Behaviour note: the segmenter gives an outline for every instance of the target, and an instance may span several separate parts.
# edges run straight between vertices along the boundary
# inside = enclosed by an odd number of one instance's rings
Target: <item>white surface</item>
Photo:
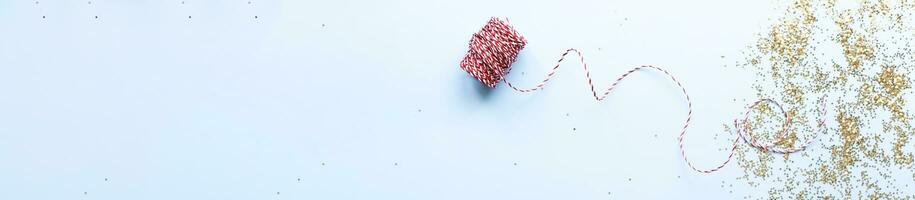
[[[703,198],[732,199],[760,193],[735,182],[737,165],[729,165],[721,173],[701,174],[689,170],[681,157],[675,140],[687,108],[675,85],[657,72],[636,73],[602,102],[592,100],[579,63],[570,58],[545,91],[524,95],[502,86],[488,92],[458,67],[470,37],[492,16],[506,17],[529,41],[508,79],[526,88],[538,82],[566,48],[582,49],[601,89],[630,67],[649,64],[664,67],[678,77],[693,97],[695,113],[687,138],[688,153],[697,165],[710,167],[725,158],[731,136],[720,128],[754,99],[744,72],[733,67],[743,50],[753,43],[769,17],[776,16],[769,1],[444,1],[244,1],[91,1],[42,1],[0,1],[0,162],[0,199],[570,199]],[[723,181],[736,187],[722,187]]]

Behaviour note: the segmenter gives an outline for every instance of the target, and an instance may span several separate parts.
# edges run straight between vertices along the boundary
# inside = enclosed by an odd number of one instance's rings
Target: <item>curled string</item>
[[[691,169],[703,173],[710,173],[720,170],[731,161],[741,140],[753,147],[775,153],[786,154],[797,152],[803,150],[811,144],[818,135],[815,131],[812,136],[796,147],[777,148],[777,144],[785,140],[790,129],[791,117],[776,101],[769,99],[759,99],[746,109],[743,119],[734,119],[734,126],[737,130],[730,152],[726,160],[720,164],[707,169],[700,169],[688,159],[684,145],[685,134],[692,118],[692,104],[690,97],[685,88],[673,75],[663,68],[647,65],[633,68],[624,73],[612,82],[609,87],[599,94],[595,88],[588,66],[581,52],[576,49],[568,49],[560,57],[556,64],[541,82],[530,88],[519,88],[505,79],[505,75],[511,71],[511,65],[528,41],[510,25],[497,18],[491,18],[487,24],[478,32],[474,34],[469,42],[469,50],[460,64],[461,68],[467,72],[487,86],[493,88],[501,81],[516,91],[526,93],[543,89],[549,81],[553,78],[564,59],[572,52],[579,57],[593,96],[598,101],[604,100],[619,83],[631,74],[638,71],[651,70],[661,72],[672,80],[681,90],[686,102],[688,110],[684,123],[679,133],[678,141],[681,154],[684,160]],[[768,143],[761,143],[754,138],[748,123],[749,116],[753,109],[763,104],[771,104],[777,108],[785,120],[776,138]],[[820,98],[819,118],[817,126],[821,128],[825,135],[826,94]]]

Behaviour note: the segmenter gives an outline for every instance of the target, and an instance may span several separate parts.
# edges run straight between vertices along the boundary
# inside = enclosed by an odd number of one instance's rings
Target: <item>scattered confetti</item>
[[[747,60],[738,66],[755,73],[756,80],[753,86],[758,96],[778,99],[786,104],[793,128],[788,132],[786,140],[778,143],[778,147],[789,148],[797,145],[815,129],[820,128],[814,123],[816,104],[811,101],[811,97],[828,94],[835,97],[827,109],[832,116],[828,126],[830,132],[818,140],[816,150],[795,154],[776,156],[755,148],[738,147],[738,164],[744,172],[738,179],[753,187],[768,190],[769,198],[812,199],[908,199],[915,198],[909,185],[898,183],[915,181],[915,169],[913,165],[913,147],[910,143],[915,132],[911,124],[911,107],[906,107],[906,95],[912,95],[910,75],[915,71],[915,52],[911,47],[915,38],[915,29],[912,25],[915,2],[907,0],[890,1],[872,0],[848,2],[808,0],[791,0],[785,11],[745,54]],[[750,126],[770,126],[780,121],[769,116],[758,116],[750,121]],[[765,115],[765,108],[761,107],[756,110]]]

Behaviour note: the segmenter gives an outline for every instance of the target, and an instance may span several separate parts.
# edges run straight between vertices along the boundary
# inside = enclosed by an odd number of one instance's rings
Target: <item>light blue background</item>
[[[764,194],[735,180],[740,168],[732,164],[719,173],[700,174],[689,169],[680,156],[676,138],[687,108],[675,85],[657,72],[636,73],[602,102],[593,101],[577,59],[568,60],[546,90],[531,94],[516,93],[503,85],[489,92],[457,66],[467,49],[467,40],[492,16],[507,17],[529,41],[508,79],[524,87],[535,85],[568,47],[583,50],[600,89],[629,68],[647,64],[665,67],[682,81],[694,100],[695,118],[687,134],[688,153],[697,165],[710,167],[725,159],[731,135],[721,128],[754,99],[747,72],[733,66],[770,19],[778,14],[769,1],[422,1],[246,1],[104,1],[0,1],[0,188],[0,199],[566,199],[705,198],[732,199]]]

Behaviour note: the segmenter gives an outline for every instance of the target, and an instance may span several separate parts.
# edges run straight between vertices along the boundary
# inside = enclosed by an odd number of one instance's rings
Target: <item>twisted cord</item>
[[[691,99],[685,88],[679,80],[665,69],[659,67],[648,65],[636,67],[624,73],[614,80],[600,96],[595,88],[589,68],[581,52],[576,49],[567,49],[560,57],[556,64],[541,82],[530,88],[520,88],[505,79],[505,75],[511,71],[511,66],[527,41],[513,27],[497,18],[492,18],[479,32],[474,34],[469,43],[469,50],[460,64],[462,68],[485,85],[492,88],[500,81],[504,82],[513,90],[524,93],[536,91],[543,89],[556,73],[567,55],[573,52],[579,57],[593,96],[598,101],[603,101],[618,84],[632,73],[649,69],[662,72],[676,84],[684,95],[688,110],[686,118],[679,134],[678,141],[681,154],[684,160],[691,169],[703,173],[710,173],[720,170],[731,161],[741,140],[753,147],[776,153],[787,154],[801,151],[811,144],[818,135],[815,131],[812,136],[796,147],[776,148],[776,146],[786,138],[791,124],[791,117],[776,101],[769,99],[759,99],[746,109],[743,119],[734,119],[734,126],[737,132],[727,159],[720,164],[708,169],[700,169],[689,160],[684,145],[685,133],[690,124],[693,112]],[[749,115],[754,108],[765,103],[771,104],[778,108],[785,120],[776,138],[768,143],[761,143],[754,138],[748,124]],[[820,115],[817,126],[821,128],[825,135],[826,95],[819,99],[820,107],[819,111]]]

